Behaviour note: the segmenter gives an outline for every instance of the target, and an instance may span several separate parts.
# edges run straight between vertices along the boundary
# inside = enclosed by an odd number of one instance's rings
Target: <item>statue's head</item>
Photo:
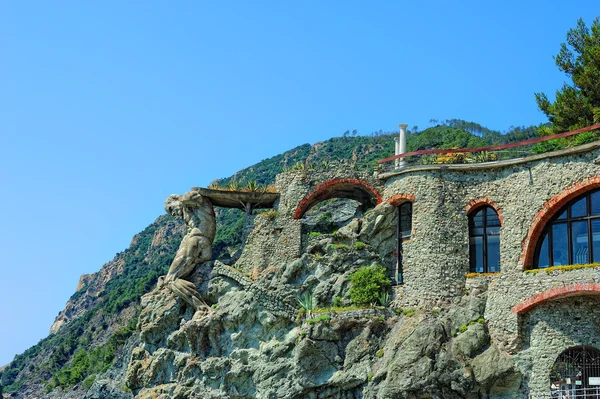
[[[183,215],[182,211],[181,196],[176,194],[172,194],[166,199],[164,207],[165,211],[169,214],[175,217],[180,217]]]

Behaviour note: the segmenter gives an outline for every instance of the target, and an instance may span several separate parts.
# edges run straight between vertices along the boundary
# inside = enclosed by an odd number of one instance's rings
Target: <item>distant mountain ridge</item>
[[[96,273],[82,276],[78,288],[54,322],[49,336],[19,355],[0,373],[0,392],[9,393],[15,398],[38,397],[51,393],[53,398],[82,397],[98,375],[110,369],[129,337],[135,330],[140,297],[153,289],[159,276],[165,274],[179,245],[184,230],[182,222],[164,214],[134,237],[128,249],[118,254]],[[349,133],[313,145],[305,144],[241,170],[228,178],[216,180],[215,184],[227,187],[233,180],[242,186],[252,181],[265,185],[273,183],[276,175],[284,168],[289,168],[299,163],[305,165],[352,158],[360,167],[375,168],[377,160],[394,154],[393,139],[397,132],[380,132],[365,136]],[[420,132],[408,132],[407,151],[435,148],[455,148],[484,146],[524,140],[538,136],[535,126],[513,128],[504,135],[475,123],[452,119]],[[215,240],[213,257],[227,257],[241,247],[245,218],[241,211],[220,208],[217,212],[218,229]]]

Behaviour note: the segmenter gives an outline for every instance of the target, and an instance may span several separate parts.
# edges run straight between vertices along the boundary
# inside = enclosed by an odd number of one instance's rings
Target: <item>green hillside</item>
[[[97,374],[112,366],[118,352],[135,328],[140,297],[154,287],[159,276],[166,273],[180,242],[183,230],[181,222],[168,216],[162,216],[135,237],[130,247],[117,255],[112,262],[117,262],[123,270],[105,283],[98,281],[99,273],[92,282],[72,296],[71,302],[85,304],[84,312],[58,331],[16,357],[0,374],[0,392],[14,392],[29,386],[45,386],[47,390],[62,389],[81,383],[89,387]],[[359,167],[374,168],[377,160],[393,155],[393,138],[397,133],[379,131],[366,136],[348,132],[342,137],[336,137],[313,145],[305,144],[241,170],[231,177],[217,180],[216,184],[226,186],[234,181],[241,185],[254,181],[264,186],[274,182],[276,174],[299,163],[305,165],[343,159],[354,159]],[[450,120],[419,132],[415,131],[408,133],[407,146],[409,151],[434,148],[448,148],[482,146],[518,141],[537,136],[535,127],[514,128],[505,134],[485,128],[475,123],[456,120]],[[225,209],[218,211],[218,227],[212,256],[223,257],[240,247],[245,218],[241,211]]]

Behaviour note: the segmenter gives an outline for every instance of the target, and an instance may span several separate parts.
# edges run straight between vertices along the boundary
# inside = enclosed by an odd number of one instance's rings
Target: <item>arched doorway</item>
[[[586,346],[576,346],[563,351],[556,360],[550,372],[550,389],[552,398],[571,399],[578,398],[592,398],[596,399],[600,398],[600,351],[592,347]]]

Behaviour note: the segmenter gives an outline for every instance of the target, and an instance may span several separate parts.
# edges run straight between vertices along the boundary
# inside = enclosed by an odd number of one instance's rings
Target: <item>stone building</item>
[[[486,323],[494,344],[511,356],[523,374],[522,391],[541,397],[567,395],[577,389],[591,397],[600,393],[600,303],[596,295],[600,293],[600,167],[597,161],[600,155],[600,141],[561,151],[505,161],[448,165],[422,165],[397,169],[387,173],[357,172],[343,163],[325,172],[292,172],[279,175],[277,181],[280,197],[278,204],[278,243],[274,245],[272,236],[264,238],[264,252],[294,258],[302,248],[301,219],[305,212],[319,202],[336,197],[351,198],[360,202],[367,218],[370,212],[386,233],[374,241],[394,283],[398,303],[427,307],[442,306],[472,290],[487,291]],[[362,235],[360,220],[355,220],[350,228],[359,239]]]

